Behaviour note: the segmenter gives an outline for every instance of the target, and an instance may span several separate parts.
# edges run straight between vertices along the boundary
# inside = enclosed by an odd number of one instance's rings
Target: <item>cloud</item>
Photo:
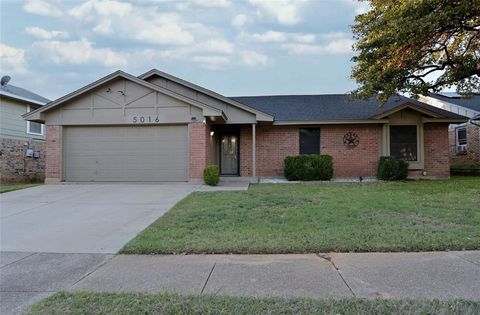
[[[305,43],[311,43],[315,42],[316,37],[312,34],[291,33],[274,31],[268,31],[264,33],[256,33],[250,34],[243,31],[240,35],[240,39],[249,41],[265,43],[278,42],[286,42],[291,41]]]
[[[69,10],[69,14],[78,19],[81,19],[86,21],[90,21],[94,20],[98,16],[111,16],[124,17],[131,13],[133,9],[133,7],[130,3],[120,2],[109,0],[88,0],[82,4],[73,8]]]
[[[7,74],[23,74],[27,72],[27,69],[25,57],[25,50],[6,45],[0,43],[0,63],[2,70],[2,74],[6,75]]]
[[[37,52],[41,55],[43,60],[59,65],[66,64],[76,65],[95,64],[109,67],[118,66],[123,66],[127,65],[127,57],[108,48],[95,48],[94,45],[85,38],[83,38],[77,41],[55,41],[57,40],[36,42],[32,45],[33,51]]]
[[[184,16],[171,12],[160,12],[154,8],[148,7],[140,7],[134,6],[129,3],[119,2],[108,0],[89,0],[84,3],[71,9],[68,13],[86,27],[91,27],[96,34],[107,36],[115,36],[115,39],[119,39],[133,40],[149,44],[166,45],[190,45],[200,41],[199,38],[211,38],[216,32],[200,23],[189,23],[184,20]]]
[[[234,45],[230,42],[226,40],[222,39],[209,39],[211,40],[203,41],[193,46],[188,48],[189,51],[194,52],[213,52],[217,53],[230,54],[234,52]]]
[[[304,0],[278,0],[274,1],[258,0],[249,0],[251,5],[257,8],[257,14],[261,16],[264,14],[274,18],[278,23],[285,25],[294,25],[299,23],[302,19],[301,12],[306,1]]]
[[[296,44],[282,44],[282,49],[286,50],[290,53],[300,55],[328,54],[346,54],[352,52],[352,46],[354,42],[353,40],[345,38],[333,40],[326,44],[322,45]]]
[[[352,34],[343,32],[330,32],[328,33],[324,33],[319,35],[320,38],[328,40],[341,39],[352,37]]]
[[[23,6],[24,11],[25,11],[32,14],[50,17],[59,17],[63,14],[61,10],[54,5],[46,1],[42,0],[28,0]]]
[[[228,0],[191,0],[191,3],[198,6],[212,8],[214,7],[221,8],[229,7],[231,4],[232,3]]]
[[[369,2],[365,1],[353,0],[342,0],[353,8],[356,15],[363,14],[367,12],[371,9]]]
[[[244,14],[237,14],[232,20],[232,25],[238,28],[243,28],[249,21],[250,20],[249,17]]]
[[[54,31],[48,31],[42,28],[38,27],[27,27],[26,29],[25,27],[25,32],[30,35],[41,39],[65,38],[68,38],[68,33],[64,31],[58,31],[52,30]]]
[[[196,63],[205,68],[215,70],[223,67],[229,64],[230,63],[230,59],[224,56],[194,56],[191,60]]]
[[[243,63],[249,66],[263,66],[267,65],[269,60],[267,55],[262,54],[254,51],[244,51],[240,53]]]

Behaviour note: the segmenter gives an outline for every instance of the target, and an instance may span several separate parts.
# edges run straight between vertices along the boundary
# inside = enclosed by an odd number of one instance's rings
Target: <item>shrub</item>
[[[205,184],[212,186],[216,186],[218,184],[220,177],[219,167],[216,165],[209,165],[207,166],[206,166],[203,173],[203,177]]]
[[[333,176],[333,160],[331,156],[327,155],[302,155],[298,156],[291,156],[286,158],[284,162],[284,175],[289,181],[296,180],[310,181],[313,180],[330,180]]]
[[[377,177],[382,180],[405,180],[408,175],[408,162],[402,160],[398,160],[392,156],[382,156],[379,161],[378,172]]]
[[[397,180],[406,180],[408,176],[408,169],[409,165],[408,162],[407,162],[403,160],[398,160],[398,167]]]

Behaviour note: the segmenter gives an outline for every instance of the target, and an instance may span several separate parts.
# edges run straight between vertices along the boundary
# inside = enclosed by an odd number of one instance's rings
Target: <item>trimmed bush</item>
[[[405,180],[408,175],[408,162],[402,160],[398,160],[392,156],[382,156],[379,161],[378,172],[377,177],[382,180]]]
[[[319,180],[330,180],[333,176],[333,158],[329,155],[301,155],[299,156],[291,156],[286,158],[284,162],[284,175],[289,181],[298,180],[306,181]]]
[[[398,160],[398,169],[397,180],[406,180],[408,176],[408,169],[409,165],[408,162],[407,162],[403,160]]]
[[[203,177],[205,184],[212,186],[216,186],[218,184],[220,177],[219,167],[216,165],[209,165],[207,166],[206,166],[203,173]]]

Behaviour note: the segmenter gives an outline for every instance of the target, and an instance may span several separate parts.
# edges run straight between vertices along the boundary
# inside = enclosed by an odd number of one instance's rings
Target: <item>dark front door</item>
[[[220,144],[220,168],[221,174],[226,175],[239,175],[239,142],[238,135],[234,134],[222,134]]]

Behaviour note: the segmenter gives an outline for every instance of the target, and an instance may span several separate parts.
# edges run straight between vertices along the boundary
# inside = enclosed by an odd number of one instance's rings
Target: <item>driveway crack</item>
[[[356,295],[346,280],[343,276],[340,270],[336,265],[331,257],[332,256],[330,256],[326,254],[317,254],[317,257],[321,258],[319,259],[327,260],[334,268],[337,272],[337,273],[342,280],[343,282],[349,290],[353,297],[356,297]]]
[[[454,254],[453,255],[465,261],[480,267],[480,264],[474,261],[468,259],[460,255]]]
[[[8,266],[16,263],[32,256],[38,253],[36,252],[34,252],[26,256],[14,261],[7,264],[1,267],[0,268],[0,269],[4,268]]]
[[[205,282],[203,286],[200,294],[204,294],[203,293],[210,278],[215,268],[216,264],[216,263],[215,261],[211,269]]]
[[[102,263],[95,268],[89,272],[88,272],[84,275],[78,280],[71,285],[70,286],[69,288],[71,288],[81,281],[95,272],[102,267],[116,256],[114,255],[111,257],[110,257],[107,259]]]

